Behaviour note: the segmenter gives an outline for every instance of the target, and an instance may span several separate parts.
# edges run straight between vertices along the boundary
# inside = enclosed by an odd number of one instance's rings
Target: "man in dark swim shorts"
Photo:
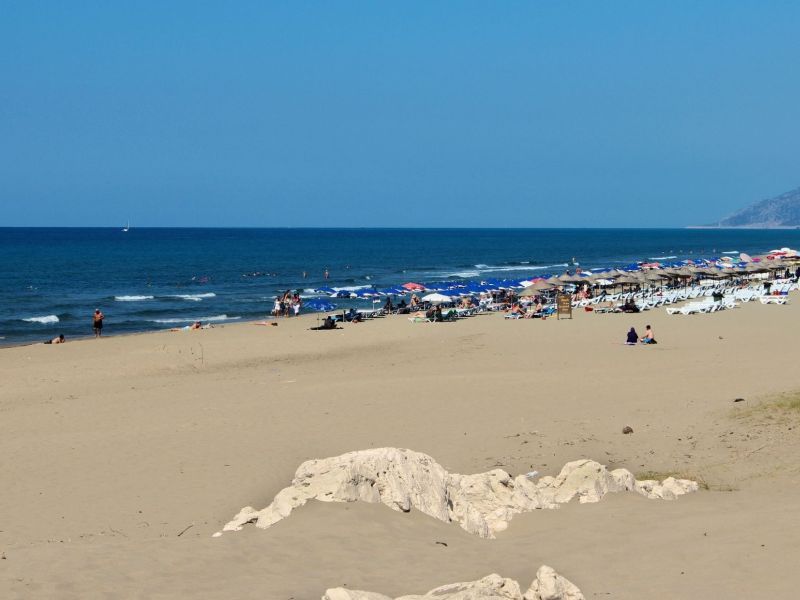
[[[102,333],[104,315],[99,308],[95,310],[93,317],[93,330],[96,337],[100,337]]]

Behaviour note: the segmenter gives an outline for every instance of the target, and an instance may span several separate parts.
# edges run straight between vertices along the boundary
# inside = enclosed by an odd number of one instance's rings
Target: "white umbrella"
[[[443,303],[452,302],[452,298],[449,296],[437,293],[433,293],[425,296],[420,299],[424,302],[428,302],[436,304]]]

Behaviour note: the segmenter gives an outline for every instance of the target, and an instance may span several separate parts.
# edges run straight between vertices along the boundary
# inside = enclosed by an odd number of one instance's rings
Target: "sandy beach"
[[[795,526],[800,488],[797,332],[800,304],[782,306],[751,304],[709,315],[669,316],[661,309],[635,315],[576,313],[574,320],[504,320],[501,314],[480,315],[449,324],[410,323],[404,316],[386,317],[332,331],[309,332],[314,317],[282,320],[277,328],[241,323],[202,331],[167,332],[0,349],[0,458],[3,492],[0,497],[0,598],[202,598],[317,599],[329,587],[342,586],[394,595],[419,593],[448,582],[477,579],[492,572],[529,582],[541,564],[548,564],[577,584],[588,598],[793,598],[799,593],[800,531]],[[495,540],[482,539],[416,511],[406,514],[368,503],[330,504],[312,502],[268,530],[249,529],[211,538],[243,506],[265,507],[304,461],[382,445],[408,448],[429,454],[452,472],[475,473],[499,467],[515,475],[534,469],[552,476],[568,461],[586,457],[640,474],[679,475],[701,481],[701,491],[667,503],[619,493],[593,505],[568,504],[561,508],[519,515]],[[622,344],[629,326],[641,331],[653,325],[659,345],[627,347]]]

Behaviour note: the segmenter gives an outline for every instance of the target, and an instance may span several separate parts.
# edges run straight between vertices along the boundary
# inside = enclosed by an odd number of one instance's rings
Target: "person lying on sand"
[[[189,325],[179,328],[170,328],[169,331],[173,332],[184,331],[188,331],[204,329],[209,329],[213,328],[213,324],[209,324],[203,325],[201,321],[197,321]]]
[[[60,335],[52,339],[48,340],[45,341],[44,344],[60,344],[65,343],[65,337],[62,333]]]
[[[631,327],[630,331],[627,334],[627,338],[625,344],[628,345],[636,345],[639,340],[638,335],[635,328]]]

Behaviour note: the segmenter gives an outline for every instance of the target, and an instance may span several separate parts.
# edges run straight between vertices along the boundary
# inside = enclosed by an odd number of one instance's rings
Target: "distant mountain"
[[[718,227],[768,228],[791,227],[800,227],[800,187],[776,197],[759,201],[718,222]]]

